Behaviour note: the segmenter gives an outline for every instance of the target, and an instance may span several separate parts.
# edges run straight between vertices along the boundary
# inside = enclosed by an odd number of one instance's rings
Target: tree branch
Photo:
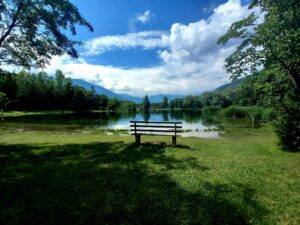
[[[11,24],[8,26],[7,30],[4,34],[0,39],[0,47],[2,47],[3,43],[5,40],[10,34],[13,29],[16,25],[18,18],[19,15],[24,6],[23,2],[21,1],[12,20]]]

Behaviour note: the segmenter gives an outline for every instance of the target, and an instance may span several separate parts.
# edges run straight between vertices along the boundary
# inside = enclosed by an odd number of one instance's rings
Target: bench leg
[[[135,141],[138,146],[141,142],[141,139],[140,134],[136,134],[135,137]]]
[[[172,136],[172,146],[175,147],[176,147],[176,136]]]

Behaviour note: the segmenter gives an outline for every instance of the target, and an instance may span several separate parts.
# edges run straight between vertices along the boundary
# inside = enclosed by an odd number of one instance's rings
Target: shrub
[[[276,121],[277,115],[276,111],[272,108],[267,108],[263,110],[262,119],[263,122],[273,122],[275,119]]]
[[[248,116],[251,120],[252,124],[261,122],[262,121],[263,109],[259,107],[246,107],[246,109],[245,109],[247,114],[247,118]]]
[[[239,106],[233,105],[231,106],[229,106],[229,107],[222,110],[221,114],[226,117],[237,118],[246,118],[247,116],[246,107]]]
[[[279,138],[280,143],[283,149],[296,152],[296,151],[300,151],[300,100],[299,102],[300,96],[300,92],[296,93],[292,93],[295,95],[290,94],[289,97],[288,95],[282,105],[277,108],[278,115],[277,119],[274,123],[275,127],[275,131]]]
[[[261,122],[263,117],[264,111],[261,107],[256,107],[254,106],[250,107],[236,106],[234,105],[222,110],[221,114],[226,117],[237,118],[247,118],[251,119],[252,124]]]
[[[221,112],[221,107],[217,106],[209,106],[202,108],[201,111],[203,114],[217,114]]]

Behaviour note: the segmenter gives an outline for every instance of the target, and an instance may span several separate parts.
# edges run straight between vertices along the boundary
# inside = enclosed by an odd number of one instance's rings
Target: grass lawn
[[[90,133],[86,134],[39,132],[0,132],[0,224],[141,224],[173,224],[177,225],[190,224],[300,224],[300,154],[280,151],[276,144],[277,140],[273,132],[267,128],[257,130],[231,131],[224,139],[214,140],[195,138],[178,138],[178,148],[170,148],[171,137],[142,137],[142,141],[151,143],[136,146],[133,142],[133,137]]]

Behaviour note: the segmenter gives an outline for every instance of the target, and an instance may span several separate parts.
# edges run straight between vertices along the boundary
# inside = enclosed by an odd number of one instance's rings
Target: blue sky
[[[50,65],[46,70],[51,73],[57,69],[62,69],[68,77],[80,78],[105,87],[119,93],[125,93],[137,96],[157,94],[198,94],[215,88],[229,81],[228,77],[223,66],[224,60],[234,49],[237,45],[236,40],[225,46],[220,46],[216,44],[218,37],[226,32],[231,23],[243,18],[249,14],[247,7],[248,1],[234,0],[102,0],[71,0],[78,8],[81,13],[92,25],[95,31],[91,33],[83,27],[78,27],[78,34],[75,38],[84,42],[84,46],[78,48],[80,55],[79,60],[74,60],[65,55],[61,57],[54,57]]]

